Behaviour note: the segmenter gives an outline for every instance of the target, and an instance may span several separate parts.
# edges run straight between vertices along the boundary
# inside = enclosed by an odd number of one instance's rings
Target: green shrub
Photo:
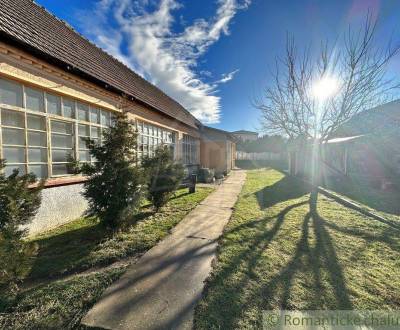
[[[198,174],[198,178],[200,182],[207,183],[211,183],[213,180],[215,175],[215,171],[213,169],[205,168],[200,168]]]
[[[90,204],[87,213],[90,216],[97,216],[109,228],[115,229],[125,222],[135,214],[139,208],[143,190],[143,176],[137,161],[137,133],[133,123],[128,120],[126,114],[118,114],[113,121],[113,126],[104,132],[101,143],[88,139],[87,144],[91,156],[95,158],[96,162],[91,164],[87,163],[81,167],[81,171],[90,178],[84,183],[84,195]]]
[[[156,209],[157,210],[161,208],[167,202],[170,197],[178,188],[184,176],[184,170],[182,165],[174,163],[173,156],[168,146],[160,146],[155,151],[155,155],[152,157],[145,157],[142,162],[143,168],[145,169],[148,189],[148,197]]]
[[[0,159],[0,287],[6,287],[12,290],[16,288],[19,281],[23,279],[29,269],[27,267],[29,257],[35,252],[35,247],[31,244],[26,243],[22,240],[26,233],[26,226],[33,218],[41,204],[41,190],[43,186],[42,182],[38,183],[36,187],[28,187],[36,182],[36,178],[34,174],[20,175],[17,169],[11,174],[7,178],[3,172],[5,165],[5,161]]]

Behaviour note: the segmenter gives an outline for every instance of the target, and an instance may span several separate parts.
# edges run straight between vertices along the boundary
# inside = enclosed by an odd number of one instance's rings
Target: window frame
[[[199,148],[199,139],[196,138],[188,134],[183,134],[182,141],[182,161],[184,165],[195,165],[199,164],[199,158],[198,154]]]
[[[19,147],[24,148],[24,163],[14,162],[7,163],[7,165],[23,166],[25,173],[29,173],[29,167],[37,165],[47,165],[47,175],[44,179],[75,176],[71,173],[61,174],[53,174],[53,165],[62,164],[68,164],[68,162],[57,162],[53,163],[52,156],[52,151],[58,149],[63,149],[58,147],[52,147],[52,137],[53,133],[60,134],[53,131],[51,125],[52,121],[65,122],[71,124],[71,149],[71,153],[76,160],[79,160],[79,140],[78,125],[89,125],[90,139],[92,135],[92,127],[96,127],[99,131],[100,136],[96,139],[101,142],[103,131],[111,126],[113,111],[108,110],[98,106],[82,100],[78,100],[70,96],[60,94],[53,91],[48,92],[46,89],[40,87],[22,83],[4,76],[0,76],[1,80],[12,82],[21,86],[22,94],[22,107],[0,103],[0,158],[4,160],[4,147],[16,147],[11,144],[3,145],[3,128],[19,129],[24,131],[24,145]],[[31,110],[26,107],[26,96],[25,89],[27,88],[36,90],[43,93],[43,111]],[[2,116],[4,110],[17,112],[23,115],[24,127],[10,127],[2,124]],[[60,98],[61,115],[49,113],[47,106],[47,95],[49,94]],[[47,149],[47,157],[46,162],[29,162],[29,149]],[[31,146],[28,137],[29,132],[36,132],[45,133],[46,137],[46,146]],[[45,131],[28,128],[28,116],[44,118],[44,125]],[[77,105],[78,102],[88,107],[88,121],[79,120],[77,113],[78,112]],[[64,100],[73,102],[73,118],[68,117],[64,117]],[[92,109],[96,109],[98,119],[96,123],[91,123],[91,118]],[[101,115],[104,115],[107,120],[104,126],[101,122]]]
[[[142,120],[136,119],[136,129],[138,133],[138,159],[141,160],[145,156],[153,156],[156,148],[161,145],[166,145],[172,147],[173,157],[174,161],[176,159],[177,141],[177,132],[173,130],[151,123]],[[168,138],[168,134],[171,134],[171,139]],[[147,143],[143,143],[146,139]],[[165,134],[166,138],[163,138]],[[152,141],[152,143],[149,142]]]

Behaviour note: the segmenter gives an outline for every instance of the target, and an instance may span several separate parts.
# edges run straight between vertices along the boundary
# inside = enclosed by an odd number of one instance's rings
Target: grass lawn
[[[121,265],[102,269],[97,267],[109,265],[125,258],[139,256],[152,247],[160,240],[211,192],[213,188],[197,188],[196,193],[188,195],[187,190],[180,190],[159,213],[153,213],[150,207],[145,205],[139,214],[132,219],[129,227],[122,232],[110,236],[96,219],[80,219],[31,239],[38,245],[38,254],[32,261],[30,274],[26,280],[28,284],[32,279],[36,282],[44,281],[44,283],[22,291],[17,297],[7,297],[3,292],[0,301],[0,328],[25,329],[70,329],[78,327],[80,320],[100,296],[104,289],[114,281],[123,273],[127,266]],[[61,280],[55,277],[67,274],[73,274]],[[82,273],[85,269],[91,271]],[[49,281],[52,276],[56,278]]]
[[[342,309],[400,310],[400,231],[398,226],[390,226],[351,210],[324,196],[319,197],[318,215],[312,217],[309,212],[308,193],[303,184],[272,169],[248,171],[247,179],[232,216],[221,239],[217,261],[207,283],[203,298],[195,310],[195,329],[206,329],[261,328],[262,310],[281,309],[297,310]],[[396,220],[400,225],[400,217],[391,217]]]
[[[400,216],[400,206],[399,199],[400,191],[393,189],[388,191],[384,191],[362,181],[350,176],[344,180],[339,181],[341,182],[330,181],[325,184],[326,188],[330,189],[368,207],[379,211],[389,213],[395,215]]]

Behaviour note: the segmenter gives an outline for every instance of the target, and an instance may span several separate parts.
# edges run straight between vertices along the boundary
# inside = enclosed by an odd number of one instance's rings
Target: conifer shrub
[[[95,161],[91,163],[85,163],[81,166],[81,171],[84,175],[88,176],[88,180],[84,184],[84,195],[87,199],[89,204],[87,215],[99,217],[105,226],[111,229],[116,229],[125,223],[138,211],[143,193],[144,184],[143,175],[137,159],[137,133],[133,122],[129,121],[126,114],[120,114],[114,117],[112,126],[103,133],[102,142],[98,142],[88,139],[86,141],[90,154]]]
[[[29,271],[29,258],[35,254],[36,250],[35,245],[24,241],[23,239],[27,232],[26,226],[32,220],[41,204],[41,191],[43,187],[43,182],[36,182],[36,178],[34,174],[19,175],[19,170],[14,170],[12,174],[8,176],[4,175],[5,161],[0,159],[0,289],[7,289],[15,292],[19,284]],[[36,183],[36,186],[31,186]]]

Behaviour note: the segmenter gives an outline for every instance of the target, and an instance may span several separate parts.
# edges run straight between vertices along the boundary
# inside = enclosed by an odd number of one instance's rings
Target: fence
[[[241,151],[236,151],[236,160],[280,160],[284,158],[285,154],[283,153],[264,152],[260,153],[252,153]]]

